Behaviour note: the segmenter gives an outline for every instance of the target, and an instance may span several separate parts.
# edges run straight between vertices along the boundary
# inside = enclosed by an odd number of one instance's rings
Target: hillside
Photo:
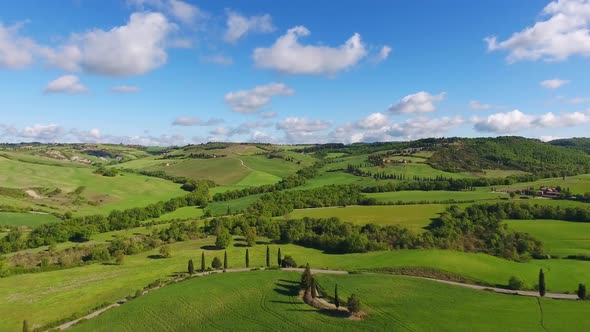
[[[590,138],[571,138],[569,139],[561,139],[550,141],[549,144],[573,149],[585,152],[585,153],[590,154]]]

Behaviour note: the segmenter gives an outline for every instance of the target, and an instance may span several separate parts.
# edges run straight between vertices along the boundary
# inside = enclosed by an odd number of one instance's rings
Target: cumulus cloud
[[[590,102],[590,98],[584,97],[577,97],[570,100],[571,105],[572,104],[578,104]]]
[[[259,112],[258,115],[260,118],[267,119],[273,118],[277,116],[279,114],[276,112]]]
[[[221,55],[212,55],[208,56],[205,56],[201,57],[201,61],[205,63],[209,63],[221,65],[225,66],[229,66],[233,64],[234,62],[232,58],[227,56]]]
[[[509,38],[503,41],[498,41],[497,37],[485,37],[489,51],[504,50],[508,52],[507,61],[512,62],[523,60],[536,60],[559,61],[564,60],[573,55],[590,56],[590,0],[556,0],[548,4],[543,10],[541,15],[544,19],[537,22],[532,26],[514,34]]]
[[[315,135],[331,127],[332,123],[328,121],[320,120],[312,120],[302,117],[290,117],[276,123],[276,129],[285,133],[285,142],[289,144],[296,143],[319,142],[325,141],[325,138]]]
[[[56,124],[52,124],[46,125],[37,124],[32,126],[26,127],[19,131],[17,131],[15,136],[28,139],[31,139],[35,141],[46,142],[51,142],[55,141],[64,134],[65,130],[62,126]]]
[[[262,107],[270,103],[272,98],[277,95],[284,96],[289,96],[294,94],[295,90],[286,86],[284,83],[272,83],[264,86],[259,86],[249,90],[244,90],[227,93],[224,98],[227,104],[231,107],[234,112],[248,114],[259,112]]]
[[[256,122],[246,122],[239,125],[235,127],[218,127],[210,131],[210,134],[216,136],[223,136],[227,138],[238,135],[244,135],[249,134],[253,129],[260,128],[269,127],[273,125],[267,122],[258,121]]]
[[[142,10],[145,10],[151,8],[166,12],[173,17],[186,24],[194,23],[199,20],[207,18],[210,15],[193,4],[178,0],[128,0],[128,3]]]
[[[96,29],[83,33],[73,34],[68,42],[56,49],[47,50],[44,55],[50,65],[69,71],[83,71],[95,74],[111,76],[127,76],[140,75],[160,67],[167,62],[167,54],[165,48],[166,38],[177,28],[175,24],[169,22],[163,14],[157,13],[144,12],[132,14],[127,24],[107,31]]]
[[[21,69],[26,67],[33,63],[35,55],[42,51],[42,47],[36,44],[32,39],[25,37],[19,35],[19,31],[23,25],[23,23],[16,24],[11,26],[6,26],[0,21],[0,68],[13,69]]]
[[[504,134],[509,133],[515,133],[521,130],[533,128],[562,127],[570,127],[589,122],[590,116],[581,112],[555,114],[550,112],[542,115],[528,115],[518,110],[509,112],[493,114],[485,118],[474,118],[474,129],[480,132],[484,132]]]
[[[123,85],[121,86],[115,86],[110,89],[111,92],[125,94],[131,93],[135,93],[140,91],[140,88],[136,86],[129,86]]]
[[[208,120],[203,120],[199,118],[193,117],[182,116],[177,118],[173,121],[172,125],[177,126],[210,126],[217,125],[224,122],[222,121],[224,120],[217,118],[212,118]]]
[[[391,121],[389,119],[385,114],[381,113],[374,113],[367,116],[367,117],[356,122],[355,127],[362,129],[375,129],[382,128],[389,125]]]
[[[227,29],[224,35],[225,40],[230,43],[234,43],[249,33],[268,33],[274,30],[271,17],[269,14],[248,17],[231,10],[227,12]]]
[[[439,102],[444,100],[446,94],[444,92],[437,95],[433,95],[424,91],[422,91],[417,93],[405,96],[395,104],[389,106],[388,111],[397,114],[406,114],[423,113],[434,112],[436,109],[435,103]]]
[[[389,56],[392,50],[392,48],[391,47],[386,45],[382,47],[376,57],[375,62],[378,63],[379,63],[387,59]]]
[[[50,93],[60,93],[77,94],[81,93],[88,92],[88,89],[82,84],[80,82],[78,77],[73,75],[64,75],[48,83],[43,92]]]
[[[474,100],[469,102],[469,108],[473,110],[488,110],[493,108],[494,106],[490,104],[481,103],[478,101]]]
[[[569,80],[555,79],[548,79],[550,80],[545,80],[540,82],[539,84],[544,88],[549,89],[557,89],[571,82]]]
[[[332,75],[356,65],[359,61],[367,55],[367,50],[362,42],[360,36],[357,32],[342,45],[338,47],[303,45],[299,42],[299,38],[308,36],[311,32],[303,26],[297,26],[288,30],[286,34],[278,38],[272,46],[267,48],[257,48],[254,50],[253,57],[257,67],[275,70],[279,72],[290,74],[305,74],[318,75],[325,74]]]

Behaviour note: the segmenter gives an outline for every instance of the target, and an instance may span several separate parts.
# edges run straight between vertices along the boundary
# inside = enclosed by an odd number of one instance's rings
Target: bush
[[[297,267],[297,265],[295,261],[292,257],[293,256],[286,255],[282,260],[282,267],[286,268]]]
[[[512,276],[509,280],[508,284],[508,288],[512,290],[521,290],[526,288],[526,285],[524,281],[518,277],[514,276]]]
[[[349,312],[353,314],[359,312],[361,308],[360,301],[356,294],[353,294],[348,298],[347,303],[347,307]]]
[[[222,249],[223,249],[227,248],[230,244],[232,239],[230,234],[227,228],[222,228],[219,232],[217,236],[215,244],[217,248]]]
[[[164,245],[160,247],[159,252],[161,256],[165,258],[169,258],[171,255],[171,250],[170,246],[166,245]]]
[[[107,261],[111,259],[111,255],[106,247],[100,246],[101,247],[97,247],[92,251],[91,256],[91,260],[96,261]]]
[[[214,257],[211,264],[212,268],[218,270],[222,267],[222,262],[218,257]]]

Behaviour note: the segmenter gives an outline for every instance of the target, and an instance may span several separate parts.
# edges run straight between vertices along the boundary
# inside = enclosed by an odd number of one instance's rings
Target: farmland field
[[[469,201],[492,200],[504,198],[508,198],[506,194],[489,192],[467,191],[402,191],[398,192],[372,193],[364,195],[370,198],[374,198],[379,202],[412,202],[429,201],[431,202],[453,200],[458,201]]]
[[[518,231],[530,233],[539,239],[544,243],[545,249],[549,254],[562,256],[573,255],[590,255],[590,239],[588,235],[590,234],[590,223],[571,222],[556,220],[507,220],[506,223],[513,229]]]
[[[61,220],[54,216],[50,214],[26,213],[0,212],[0,226],[36,226],[47,223],[51,223],[60,222]]]

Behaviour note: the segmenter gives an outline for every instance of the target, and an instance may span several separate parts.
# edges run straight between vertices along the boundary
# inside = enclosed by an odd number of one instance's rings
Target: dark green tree
[[[215,243],[217,248],[222,249],[226,249],[230,244],[232,239],[228,229],[224,227],[219,231],[219,232],[217,236],[216,241]]]
[[[309,264],[306,264],[305,270],[304,271],[301,277],[300,284],[300,288],[304,290],[307,293],[311,287],[313,282],[313,277],[310,268]]]
[[[205,256],[203,251],[202,253],[201,260],[201,272],[204,272],[206,268],[205,260]]]
[[[188,272],[190,275],[194,274],[194,266],[193,261],[191,258],[188,262]]]
[[[278,266],[281,267],[282,265],[282,259],[281,250],[279,246],[278,251],[278,257],[277,255],[278,261]]]
[[[220,259],[218,257],[214,257],[211,264],[212,268],[216,270],[220,269],[222,267],[222,263]]]
[[[580,283],[578,287],[577,294],[579,299],[581,300],[585,300],[586,298],[586,288],[585,284]]]
[[[539,289],[539,293],[541,297],[545,296],[546,292],[546,288],[545,277],[544,273],[542,269],[540,269],[539,276],[539,283],[538,285]]]
[[[223,266],[225,271],[228,267],[228,264],[227,253],[225,250],[224,255],[224,261]]]
[[[286,255],[284,259],[282,261],[282,266],[280,267],[287,268],[296,267],[297,265],[295,261],[292,256]]]
[[[338,308],[340,307],[340,302],[338,294],[338,286],[336,283],[334,293],[335,294],[334,297],[334,303],[337,309]]]
[[[249,249],[246,249],[246,253],[245,258],[246,267],[249,268],[250,263],[249,254]]]
[[[23,326],[22,328],[23,332],[29,332],[30,330],[28,325],[28,321],[26,320],[23,321]]]
[[[270,250],[269,246],[267,246],[266,251],[266,266],[267,268],[270,267]]]
[[[248,247],[252,247],[255,246],[256,242],[256,229],[253,227],[249,227],[245,230],[244,234],[246,241],[246,243]]]
[[[316,298],[316,291],[317,285],[316,287],[316,282],[315,278],[312,277],[311,282],[310,289],[312,298]]]
[[[361,308],[360,301],[356,294],[353,294],[348,298],[347,303],[347,307],[349,312],[353,314],[359,312]]]

